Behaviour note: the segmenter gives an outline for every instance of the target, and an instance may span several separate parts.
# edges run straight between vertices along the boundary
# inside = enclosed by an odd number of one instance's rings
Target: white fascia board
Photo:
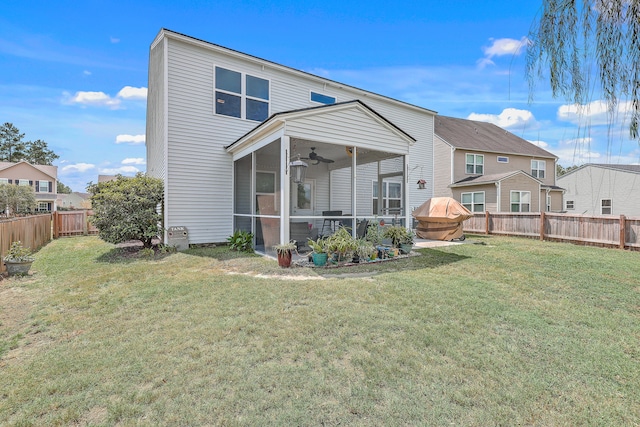
[[[231,152],[233,161],[240,159],[264,147],[280,138],[282,138],[285,134],[283,126],[282,128],[278,129],[271,133],[266,133],[260,138],[253,139],[239,147]]]
[[[257,141],[276,133],[281,130],[284,131],[285,121],[278,119],[274,119],[270,122],[259,126],[235,142],[225,150],[229,153],[234,154],[240,150],[244,150],[248,146],[252,146]]]

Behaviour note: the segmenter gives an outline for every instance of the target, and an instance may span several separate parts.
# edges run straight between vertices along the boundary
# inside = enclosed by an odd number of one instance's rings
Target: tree
[[[46,142],[39,139],[32,142],[27,142],[25,151],[24,160],[32,164],[45,165],[51,165],[53,161],[59,158],[59,156],[49,149]]]
[[[115,180],[102,182],[96,184],[90,183],[87,189],[91,195],[92,207],[93,211],[92,222],[98,229],[100,238],[107,242],[116,244],[131,240],[141,240],[145,248],[150,248],[152,244],[152,239],[162,234],[160,209],[163,201],[163,183],[161,179],[146,176],[139,172],[135,177],[125,177],[118,174]]]
[[[559,177],[564,175],[578,168],[580,166],[574,165],[565,168],[559,164],[556,164],[556,176]]]
[[[45,165],[51,165],[53,161],[60,157],[49,149],[46,142],[39,139],[35,141],[23,141],[25,134],[20,132],[12,123],[6,122],[0,128],[0,161],[15,162],[22,161],[26,161],[32,164]]]
[[[72,189],[61,182],[59,181],[57,181],[57,193],[60,194],[68,194],[72,193]]]
[[[24,157],[26,146],[23,141],[24,133],[22,133],[11,123],[5,122],[0,128],[0,161],[14,162],[19,161]]]
[[[527,70],[531,94],[535,85],[535,77],[542,77],[547,70],[553,96],[565,96],[569,101],[581,105],[588,104],[594,84],[599,84],[602,95],[607,104],[610,118],[614,116],[616,108],[621,100],[628,100],[630,104],[630,120],[629,129],[632,140],[639,137],[640,107],[640,0],[590,0],[576,1],[544,0],[539,20],[529,33],[530,44],[527,54]],[[598,71],[593,82],[592,77],[593,70]]]
[[[9,184],[0,184],[0,212],[4,211],[5,215],[13,214],[30,213],[36,208],[36,202],[35,193],[32,187]]]

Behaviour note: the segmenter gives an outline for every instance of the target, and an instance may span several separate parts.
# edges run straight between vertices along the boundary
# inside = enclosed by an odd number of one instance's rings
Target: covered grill
[[[443,240],[464,239],[463,229],[462,225],[463,221],[473,216],[471,212],[456,200],[449,197],[435,197],[426,201],[412,212],[412,216],[419,222],[416,228],[416,235],[420,238],[438,240]]]

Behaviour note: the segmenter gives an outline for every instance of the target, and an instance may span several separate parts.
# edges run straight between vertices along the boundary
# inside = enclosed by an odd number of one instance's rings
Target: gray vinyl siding
[[[557,179],[558,185],[566,189],[564,196],[564,201],[574,201],[574,209],[567,210],[567,213],[590,215],[601,215],[601,199],[612,199],[612,215],[624,215],[634,217],[640,217],[640,174],[589,165],[562,176]]]
[[[161,41],[150,50],[149,69],[149,89],[147,99],[146,136],[145,140],[147,159],[147,174],[154,177],[165,178],[165,143],[164,138],[166,121],[164,115],[165,104],[166,100],[164,94],[165,90],[164,83],[164,41]]]
[[[167,58],[160,58],[159,44],[150,52],[150,92],[148,116],[152,123],[147,125],[149,167],[166,178],[166,226],[187,226],[191,243],[223,242],[233,232],[232,158],[224,149],[256,126],[258,122],[223,116],[214,114],[214,67],[218,66],[270,80],[270,114],[297,109],[319,106],[308,98],[310,90],[336,97],[339,102],[359,99],[418,141],[410,148],[409,189],[412,206],[417,206],[432,195],[433,159],[433,113],[350,88],[326,87],[320,78],[300,74],[292,70],[287,71],[270,63],[235,53],[229,53],[196,41],[184,41],[173,34],[164,39],[168,43]],[[355,138],[348,142],[353,145],[371,146],[372,141],[358,140],[358,125],[366,126],[368,118],[355,114],[352,121],[338,124],[349,128]],[[167,123],[167,147],[166,172],[160,173],[157,169],[163,162],[156,141],[163,130],[160,123]],[[158,66],[166,63],[168,76],[168,100],[162,100],[160,76],[165,72]],[[328,197],[328,183],[318,181],[315,186],[318,197]],[[411,185],[422,174],[427,181],[428,189],[417,191],[417,185]],[[158,105],[167,102],[168,117],[162,119]],[[309,139],[327,138],[308,128]],[[382,152],[388,137],[392,133],[389,129],[389,135],[380,132]],[[342,206],[345,191],[332,202]],[[302,128],[303,121],[297,121]]]

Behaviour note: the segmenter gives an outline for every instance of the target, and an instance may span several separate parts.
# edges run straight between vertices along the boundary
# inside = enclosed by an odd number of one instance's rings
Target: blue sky
[[[525,74],[526,37],[540,7],[539,1],[354,1],[250,1],[242,0],[224,1],[55,1],[5,0],[0,6],[0,123],[11,122],[26,134],[25,140],[44,139],[57,154],[58,179],[76,191],[84,191],[88,182],[96,182],[98,174],[134,174],[147,169],[144,143],[148,49],[157,32],[163,27],[279,63],[434,110],[443,115],[490,121],[559,155],[562,166],[586,163],[640,163],[638,144],[627,139],[628,132],[623,123],[607,126],[606,115],[594,94],[594,102],[581,114],[564,100],[552,98],[545,82],[539,81],[531,104]]]

